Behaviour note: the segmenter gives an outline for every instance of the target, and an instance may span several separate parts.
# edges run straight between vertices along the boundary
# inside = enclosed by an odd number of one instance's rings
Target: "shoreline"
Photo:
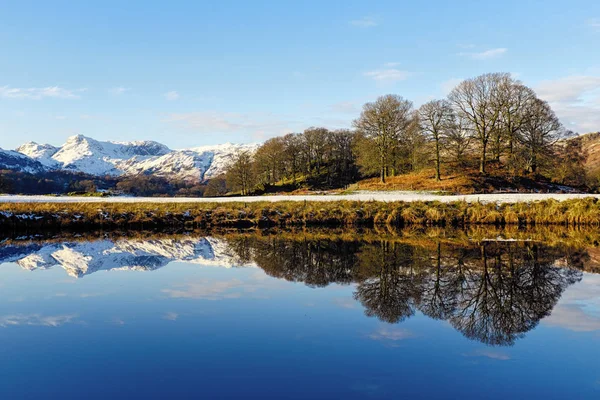
[[[477,203],[514,203],[550,200],[563,201],[577,199],[593,198],[600,199],[600,194],[582,193],[501,193],[479,194],[439,194],[432,192],[414,192],[410,191],[378,192],[366,191],[347,194],[281,195],[222,197],[128,197],[124,196],[104,197],[70,196],[30,195],[0,195],[0,204],[15,203],[148,203],[255,203],[266,202],[270,203],[287,202],[334,202],[345,201],[368,202],[431,202],[436,201],[446,203],[458,202]]]
[[[233,228],[310,227],[441,226],[459,227],[472,225],[519,226],[554,225],[600,227],[600,200],[596,197],[506,203],[456,201],[452,202],[432,201],[393,202],[375,201],[286,201],[272,202],[264,201],[244,202],[240,201],[220,202],[49,202],[22,202],[0,203],[0,229],[51,229],[71,227],[77,229],[89,228],[102,229],[142,229],[167,227],[198,228],[228,227]]]

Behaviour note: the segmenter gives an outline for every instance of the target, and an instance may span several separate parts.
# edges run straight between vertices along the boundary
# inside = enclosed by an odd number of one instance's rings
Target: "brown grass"
[[[453,202],[449,203],[431,202],[370,202],[348,201],[326,202],[300,202],[212,203],[34,203],[10,203],[0,204],[0,229],[56,228],[71,227],[108,229],[122,227],[136,229],[146,229],[155,227],[188,228],[237,227],[344,226],[366,227],[379,226],[401,227],[414,225],[421,226],[515,225],[520,226],[544,225],[587,226],[600,227],[600,202],[593,198],[562,201],[551,200],[511,204]]]
[[[457,173],[451,173],[445,170],[442,174],[442,178],[439,182],[435,180],[435,170],[433,168],[422,170],[418,172],[389,177],[385,184],[381,183],[379,178],[373,178],[359,181],[349,189],[360,190],[397,191],[427,190],[428,191],[443,191],[455,193],[473,193],[475,190],[476,182],[470,175],[463,172]]]

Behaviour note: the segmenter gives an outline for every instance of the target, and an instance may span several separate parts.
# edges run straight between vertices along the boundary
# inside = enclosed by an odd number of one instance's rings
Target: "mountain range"
[[[25,143],[14,151],[0,149],[0,169],[10,169],[33,174],[58,170],[83,173],[96,176],[119,176],[145,174],[191,181],[205,181],[223,173],[228,163],[238,151],[245,150],[253,152],[258,148],[259,144],[227,144],[197,147],[188,149],[173,150],[162,144],[154,141],[115,142],[109,141],[100,141],[81,135],[70,136],[61,147],[31,142]]]

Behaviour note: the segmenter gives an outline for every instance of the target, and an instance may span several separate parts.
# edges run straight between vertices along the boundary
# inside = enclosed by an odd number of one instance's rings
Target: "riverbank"
[[[562,201],[576,199],[581,199],[590,197],[600,199],[600,194],[578,193],[502,193],[484,194],[452,195],[440,194],[435,192],[419,191],[358,191],[353,193],[339,194],[283,195],[248,196],[204,198],[174,197],[128,197],[124,196],[106,197],[62,196],[37,196],[15,195],[0,195],[0,204],[7,203],[149,203],[237,203],[284,202],[326,202],[355,201],[366,202],[370,201],[383,202],[430,202],[435,201],[445,203],[459,202],[476,203],[515,203],[548,200]]]
[[[176,227],[199,228],[226,227],[249,228],[322,226],[326,227],[423,226],[515,225],[520,226],[550,225],[585,226],[600,226],[600,199],[590,198],[507,203],[456,201],[452,202],[432,201],[395,202],[373,201],[333,201],[223,202],[91,202],[0,203],[0,229],[42,229],[46,228],[103,229],[125,228],[130,229],[146,229],[156,227]]]

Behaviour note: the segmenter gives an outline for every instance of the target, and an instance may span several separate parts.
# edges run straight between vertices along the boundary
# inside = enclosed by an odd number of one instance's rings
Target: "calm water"
[[[12,239],[0,243],[0,399],[264,398],[285,399],[328,398],[428,398],[505,399],[509,398],[600,399],[600,272],[600,251],[583,243],[550,245],[534,241],[482,241],[414,235],[380,238],[368,234],[368,242],[307,233],[301,234],[203,236],[191,235],[165,235],[123,239],[108,238]]]

